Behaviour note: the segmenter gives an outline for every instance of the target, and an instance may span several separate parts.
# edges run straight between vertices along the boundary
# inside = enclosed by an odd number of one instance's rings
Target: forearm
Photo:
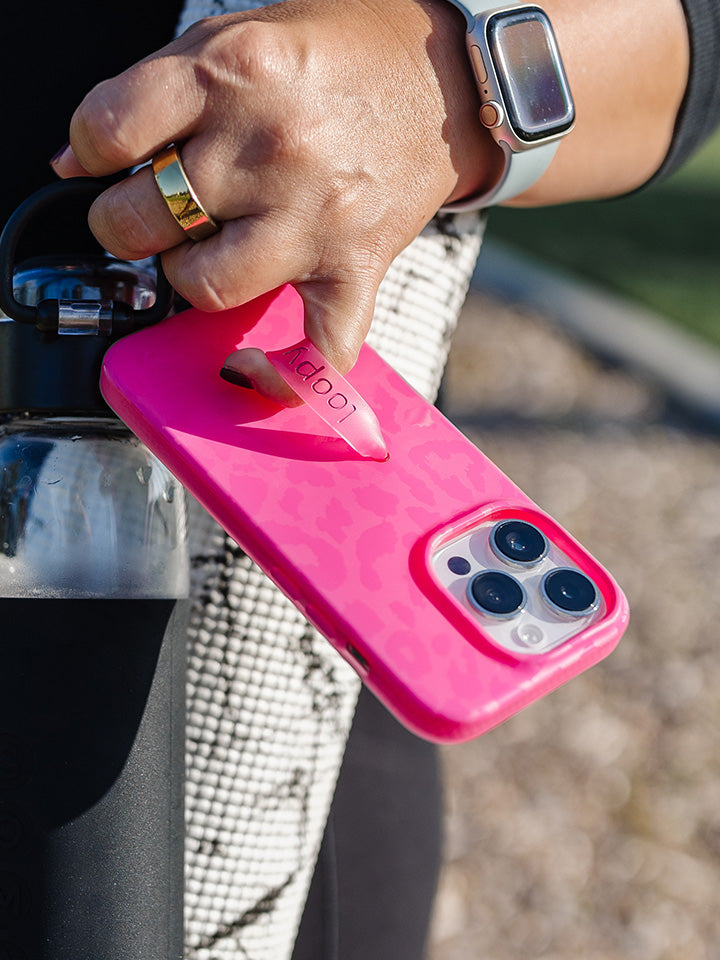
[[[574,130],[561,144],[552,165],[538,183],[515,201],[516,205],[540,205],[623,194],[645,183],[661,164],[669,148],[680,105],[686,89],[689,66],[689,46],[686,20],[679,0],[595,0],[580,5],[576,0],[544,0],[544,5],[553,22],[575,100],[577,119]]]
[[[540,0],[554,26],[576,105],[576,124],[571,134],[562,141],[549,169],[538,182],[510,203],[517,206],[542,205],[623,194],[645,183],[661,165],[670,145],[678,112],[687,86],[690,54],[687,25],[680,0],[589,0],[581,4],[574,0]],[[476,146],[478,98],[473,82],[467,83],[467,73],[458,67],[456,83],[463,83],[466,101],[463,122],[471,120],[472,140],[469,135],[465,146],[475,150],[474,166],[468,166],[467,151],[450,150],[459,177],[449,200],[484,192],[491,184],[497,168],[488,168],[488,159],[496,161],[500,154],[488,131],[481,131],[485,141],[479,150]],[[454,20],[454,29],[464,35],[465,19],[447,0],[433,0],[435,27],[435,42],[439,45],[447,35],[448,21]],[[441,78],[449,68],[448,63],[436,56],[436,70]],[[453,43],[445,50],[447,58],[457,58],[457,47]],[[448,131],[451,136],[458,120],[449,115]],[[449,110],[458,101],[448,100]]]

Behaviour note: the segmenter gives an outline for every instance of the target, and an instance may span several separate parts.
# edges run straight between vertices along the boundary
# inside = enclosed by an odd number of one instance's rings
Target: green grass
[[[720,135],[716,136],[681,170],[668,179],[630,197],[610,201],[531,210],[496,209],[489,219],[488,236],[512,245],[569,272],[596,282],[642,303],[720,346]]]

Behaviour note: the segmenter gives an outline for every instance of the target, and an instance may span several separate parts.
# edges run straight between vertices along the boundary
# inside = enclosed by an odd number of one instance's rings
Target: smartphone
[[[360,456],[307,406],[284,408],[220,378],[224,358],[243,345],[277,351],[304,338],[302,301],[293,287],[286,286],[237,309],[210,315],[191,309],[116,342],[106,355],[100,383],[107,402],[356,670],[370,689],[415,733],[438,742],[462,741],[483,733],[611,652],[629,620],[626,600],[611,576],[574,538],[542,510],[366,344],[347,379],[374,409],[390,454],[384,462]]]

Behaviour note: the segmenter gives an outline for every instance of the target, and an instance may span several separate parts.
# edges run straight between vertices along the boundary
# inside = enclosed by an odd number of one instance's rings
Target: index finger
[[[190,58],[182,55],[165,55],[161,53],[135,65],[116,77],[102,82],[89,92],[73,115],[70,128],[70,141],[75,159],[92,176],[108,175],[146,161],[171,141],[185,139],[196,124],[203,110],[204,92],[197,82]],[[63,171],[56,166],[57,172],[63,175]]]

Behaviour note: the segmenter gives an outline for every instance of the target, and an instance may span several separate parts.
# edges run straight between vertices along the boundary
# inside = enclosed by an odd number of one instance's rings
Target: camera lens
[[[537,563],[546,556],[548,549],[547,541],[543,534],[533,525],[524,521],[512,519],[496,523],[490,535],[490,546],[498,557],[523,566],[530,566]]]
[[[571,568],[558,568],[547,574],[543,581],[542,588],[545,597],[551,605],[566,614],[577,616],[585,615],[597,609],[599,602],[599,596],[596,588],[590,579],[579,571]]]
[[[499,571],[486,571],[476,575],[470,582],[468,586],[468,596],[472,604],[482,612],[500,618],[510,618],[522,610],[526,602],[526,595],[522,586],[515,578]]]

